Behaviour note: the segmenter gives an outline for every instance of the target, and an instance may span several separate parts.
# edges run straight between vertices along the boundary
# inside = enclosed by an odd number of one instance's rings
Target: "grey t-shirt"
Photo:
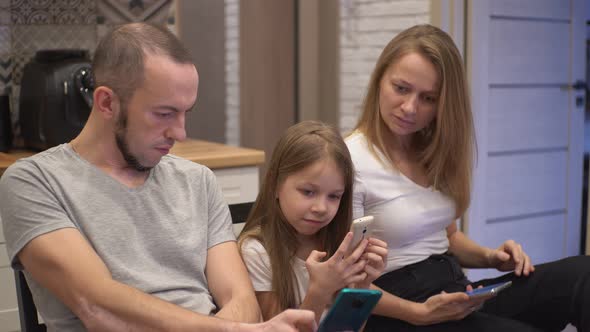
[[[212,172],[204,166],[170,155],[164,156],[158,165],[153,168],[143,186],[130,189],[78,156],[68,144],[63,144],[31,157],[19,160],[6,171],[0,180],[0,214],[6,239],[8,254],[14,268],[20,265],[17,254],[30,241],[40,235],[63,228],[77,228],[106,264],[115,280],[183,307],[204,314],[211,314],[216,308],[208,289],[205,268],[208,248],[227,241],[235,241],[229,211]],[[56,298],[26,275],[36,304],[50,331],[85,331],[81,321]]]

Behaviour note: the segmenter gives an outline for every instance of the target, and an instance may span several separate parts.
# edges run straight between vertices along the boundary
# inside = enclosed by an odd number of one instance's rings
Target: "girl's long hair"
[[[449,35],[443,31],[430,25],[417,25],[402,32],[390,41],[381,54],[372,73],[362,108],[362,114],[354,130],[365,135],[372,153],[381,160],[378,151],[387,158],[386,162],[396,167],[387,150],[383,135],[388,129],[381,117],[379,105],[380,84],[386,71],[404,56],[410,53],[417,53],[431,61],[438,73],[440,90],[436,107],[436,116],[429,126],[413,136],[412,148],[426,172],[429,182],[438,190],[452,198],[456,207],[456,218],[461,217],[469,206],[470,198],[472,164],[475,145],[473,122],[466,77],[461,55]]]
[[[317,235],[322,247],[317,250],[327,251],[327,258],[334,254],[350,228],[352,215],[352,189],[354,178],[354,169],[349,152],[340,134],[332,127],[317,121],[304,121],[289,128],[276,145],[261,189],[239,237],[239,248],[247,238],[253,238],[261,242],[269,256],[272,273],[272,289],[278,301],[277,312],[294,307],[302,300],[302,294],[298,294],[295,275],[292,266],[298,246],[296,231],[287,221],[281,211],[277,197],[279,186],[293,173],[300,171],[318,161],[330,159],[336,163],[344,178],[345,186],[337,213],[330,223],[319,231]]]

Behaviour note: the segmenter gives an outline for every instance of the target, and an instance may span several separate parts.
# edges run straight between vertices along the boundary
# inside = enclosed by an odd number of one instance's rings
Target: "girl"
[[[560,331],[569,321],[581,331],[590,331],[590,257],[579,256],[535,266],[519,244],[510,240],[495,248],[482,247],[471,240],[457,228],[455,220],[464,214],[469,204],[472,156],[474,143],[472,118],[462,58],[451,38],[444,32],[434,26],[422,25],[402,31],[386,46],[378,60],[370,80],[362,115],[353,134],[346,139],[356,168],[353,207],[355,216],[369,214],[375,216],[374,229],[380,231],[375,234],[388,242],[390,250],[385,273],[374,283],[385,291],[374,313],[381,315],[368,319],[366,331]],[[511,273],[498,278],[474,283],[473,287],[511,280],[514,285],[486,301],[470,299],[463,291],[472,287],[462,271],[462,267],[494,268]]]
[[[355,248],[350,248],[352,237],[350,231],[353,176],[353,168],[349,153],[339,133],[327,125],[313,121],[305,121],[290,127],[280,139],[273,152],[270,164],[261,190],[239,238],[239,246],[252,280],[264,319],[268,320],[283,310],[297,307],[314,311],[317,321],[338,290],[351,285],[367,288],[382,272],[387,252],[385,243],[377,239],[365,239]]]

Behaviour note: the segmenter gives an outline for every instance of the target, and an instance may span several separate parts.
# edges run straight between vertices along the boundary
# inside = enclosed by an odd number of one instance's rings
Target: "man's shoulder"
[[[206,166],[171,154],[162,157],[157,166],[158,174],[162,174],[166,177],[171,177],[177,179],[182,179],[188,181],[196,180],[210,182],[217,182],[213,171]]]
[[[184,171],[197,171],[206,173],[213,172],[206,166],[172,154],[168,154],[162,158],[157,165],[167,169],[174,169]]]
[[[25,172],[29,172],[41,169],[52,170],[59,170],[61,169],[60,165],[71,165],[72,157],[68,150],[67,144],[63,144],[56,146],[28,157],[22,158],[17,160],[6,170],[5,175],[10,176],[10,174]]]

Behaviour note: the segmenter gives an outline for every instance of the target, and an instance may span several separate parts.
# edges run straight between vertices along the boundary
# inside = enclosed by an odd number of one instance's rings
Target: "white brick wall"
[[[225,0],[225,25],[226,29],[225,34],[226,39],[225,44],[226,51],[225,55],[226,59],[225,63],[226,97],[226,143],[232,145],[240,145],[240,116],[239,109],[240,105],[239,88],[239,0]]]
[[[340,128],[343,133],[349,132],[356,123],[360,112],[360,108],[372,70],[379,55],[384,46],[399,32],[412,25],[430,22],[430,0],[340,0],[340,12],[341,16],[340,35]]]
[[[340,115],[340,128],[343,133],[350,131],[355,124],[360,112],[360,107],[371,72],[382,49],[392,37],[404,29],[413,25],[430,22],[430,0],[340,0],[340,12],[341,16],[340,29],[340,99],[339,103]],[[239,0],[225,0],[226,30],[226,144],[240,145],[240,128],[239,67]]]

